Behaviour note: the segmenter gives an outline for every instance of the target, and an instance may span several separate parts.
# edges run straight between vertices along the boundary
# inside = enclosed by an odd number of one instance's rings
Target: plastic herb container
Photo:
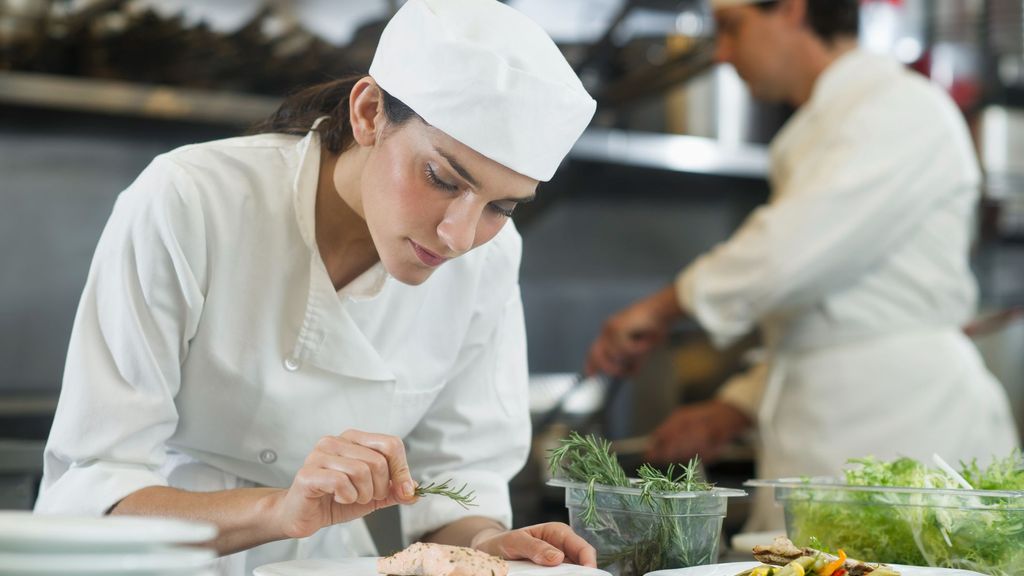
[[[652,494],[649,499],[641,497],[641,489],[593,485],[595,517],[587,521],[585,499],[590,488],[589,484],[552,478],[547,484],[564,488],[571,527],[597,549],[599,566],[617,576],[642,576],[650,571],[716,563],[718,556],[722,523],[726,513],[728,498],[747,495],[745,491],[719,488],[702,491],[662,493]]]
[[[841,548],[851,557],[896,564],[966,569],[996,576],[1021,575],[1024,571],[1024,491],[1011,491],[893,487],[849,485],[832,478],[817,477],[808,479],[750,480],[744,486],[774,488],[775,500],[783,505],[788,536],[799,546],[809,545],[814,537],[823,546],[833,550]]]

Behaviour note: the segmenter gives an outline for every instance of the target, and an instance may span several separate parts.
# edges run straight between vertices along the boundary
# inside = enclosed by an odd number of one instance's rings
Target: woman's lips
[[[436,254],[426,249],[410,239],[410,243],[412,246],[414,251],[421,262],[430,267],[436,267],[444,263],[447,259]]]

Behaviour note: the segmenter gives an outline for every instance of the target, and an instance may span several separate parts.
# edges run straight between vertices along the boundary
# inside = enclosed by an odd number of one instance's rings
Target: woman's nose
[[[444,218],[437,228],[438,235],[451,251],[458,255],[468,252],[474,245],[478,224],[483,210],[468,199],[461,198],[452,202],[445,214]]]

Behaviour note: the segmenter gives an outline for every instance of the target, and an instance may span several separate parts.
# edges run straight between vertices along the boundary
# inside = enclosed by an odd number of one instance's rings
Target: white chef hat
[[[383,31],[369,73],[382,88],[414,110],[426,122],[487,157],[515,171],[538,180],[548,181],[591,119],[597,106],[549,36],[529,18],[496,0],[410,0],[401,7]]]

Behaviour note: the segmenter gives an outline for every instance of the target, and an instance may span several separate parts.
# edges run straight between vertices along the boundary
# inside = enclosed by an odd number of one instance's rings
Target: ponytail
[[[305,136],[318,118],[325,117],[316,129],[325,148],[333,154],[341,154],[353,144],[352,132],[349,120],[349,97],[353,86],[366,75],[352,75],[304,88],[286,97],[277,110],[268,117],[252,126],[249,134],[279,133]],[[418,116],[413,110],[381,88],[384,112],[389,123],[396,126]]]

